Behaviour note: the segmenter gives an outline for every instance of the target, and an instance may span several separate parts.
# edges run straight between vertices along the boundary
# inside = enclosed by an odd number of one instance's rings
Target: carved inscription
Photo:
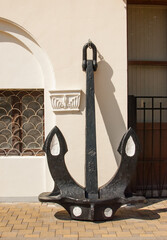
[[[56,112],[61,111],[79,111],[80,104],[81,92],[80,90],[73,90],[69,91],[50,91],[51,95],[51,104],[54,112],[58,111]]]

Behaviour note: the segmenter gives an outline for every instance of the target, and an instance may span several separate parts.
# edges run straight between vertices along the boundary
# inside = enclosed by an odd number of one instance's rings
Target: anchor
[[[83,46],[83,57],[82,68],[86,73],[86,151],[86,168],[85,172],[86,186],[82,187],[73,179],[68,170],[65,163],[64,157],[67,151],[68,151],[66,142],[63,135],[57,126],[54,127],[48,135],[45,141],[43,149],[47,156],[48,164],[51,175],[54,181],[54,188],[52,192],[43,193],[39,195],[39,201],[57,203],[64,207],[70,215],[72,219],[80,220],[99,221],[111,220],[116,212],[122,205],[132,203],[143,202],[145,198],[140,196],[136,197],[137,196],[125,197],[125,191],[131,179],[132,175],[135,170],[139,152],[139,141],[133,129],[129,128],[122,138],[117,151],[121,154],[121,162],[116,174],[112,177],[110,181],[98,189],[97,166],[96,141],[95,103],[94,100],[94,73],[97,69],[97,50],[95,45],[90,41]],[[88,46],[93,52],[93,60],[87,60],[87,52]]]

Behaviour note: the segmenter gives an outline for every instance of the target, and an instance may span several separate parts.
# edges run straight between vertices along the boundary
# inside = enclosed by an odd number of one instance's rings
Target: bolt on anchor
[[[94,73],[97,69],[97,50],[95,45],[90,40],[83,48],[83,58],[82,67],[83,71],[86,71],[86,150],[85,157],[86,165],[85,174],[86,184],[85,188],[79,185],[72,177],[69,173],[65,163],[64,157],[67,151],[67,145],[63,135],[57,126],[54,127],[48,135],[45,141],[43,148],[47,156],[48,166],[55,185],[53,191],[49,193],[43,193],[39,195],[39,201],[44,202],[50,202],[57,203],[63,206],[70,215],[72,219],[81,220],[97,221],[100,220],[111,220],[116,212],[122,205],[130,203],[141,202],[146,198],[142,197],[126,197],[124,192],[130,181],[133,173],[136,167],[139,150],[139,141],[134,131],[130,128],[123,136],[118,149],[121,156],[121,163],[114,177],[102,187],[98,188],[97,169],[96,142],[95,101],[94,103]],[[93,52],[93,60],[87,60],[87,50],[88,46]]]

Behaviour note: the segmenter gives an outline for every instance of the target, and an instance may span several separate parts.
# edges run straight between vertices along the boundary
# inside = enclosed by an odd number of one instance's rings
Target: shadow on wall
[[[52,65],[48,57],[36,41],[30,34],[28,31],[21,26],[7,19],[0,18],[0,36],[1,60],[1,88],[44,88],[44,86],[51,89],[54,84],[55,86],[55,78]],[[50,104],[50,98],[49,101]]]
[[[28,30],[26,30],[22,27],[15,23],[7,19],[1,18],[0,19],[0,31],[5,32],[15,33],[23,36],[27,38],[32,41],[39,46],[39,45],[33,37],[31,37],[31,34],[26,31]]]
[[[2,32],[0,34],[0,42],[4,42],[13,43],[17,44],[24,48],[32,54],[33,54],[31,50],[21,41],[17,38],[16,38],[12,35],[8,33]]]
[[[116,99],[114,95],[115,89],[113,85],[111,80],[113,75],[113,71],[109,64],[105,61],[103,60],[98,63],[97,75],[96,73],[95,78],[95,92],[97,100],[101,113],[105,126],[110,142],[111,145],[113,149],[114,155],[118,166],[120,163],[120,156],[118,152],[117,151],[119,144],[123,136],[123,134],[127,131],[123,117]]]

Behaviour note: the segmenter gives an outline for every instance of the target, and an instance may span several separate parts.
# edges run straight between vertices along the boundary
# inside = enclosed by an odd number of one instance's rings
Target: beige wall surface
[[[66,155],[66,163],[69,170],[72,175],[80,184],[84,185],[85,145],[85,92],[86,76],[82,69],[82,47],[90,38],[96,46],[102,57],[98,57],[98,68],[95,74],[96,121],[97,135],[97,149],[99,186],[107,182],[113,175],[117,169],[120,159],[117,150],[120,141],[126,130],[127,116],[127,60],[126,5],[123,0],[0,0],[0,17],[17,24],[36,40],[42,53],[35,48],[33,55],[37,58],[37,62],[26,53],[23,61],[17,60],[20,65],[24,66],[24,61],[29,64],[33,70],[31,74],[27,75],[28,68],[24,67],[26,76],[24,80],[24,70],[17,85],[22,82],[21,88],[31,87],[25,83],[27,79],[33,79],[31,86],[38,87],[44,87],[46,96],[45,98],[46,104],[45,118],[46,124],[46,135],[55,124],[60,128],[67,142],[68,148],[68,152]],[[77,89],[82,90],[81,103],[81,109],[79,113],[61,113],[55,115],[52,111],[49,96],[49,90],[74,90]],[[43,177],[47,180],[42,188],[45,190],[51,190],[52,182],[46,169]],[[3,86],[5,88],[9,87],[14,88],[10,83],[10,74],[6,75],[3,71],[3,80],[6,76],[7,80]],[[1,59],[6,53],[3,47]],[[5,64],[6,58],[4,64],[4,69],[9,67]],[[20,49],[12,49],[13,52]],[[42,56],[45,55],[45,60]]]

